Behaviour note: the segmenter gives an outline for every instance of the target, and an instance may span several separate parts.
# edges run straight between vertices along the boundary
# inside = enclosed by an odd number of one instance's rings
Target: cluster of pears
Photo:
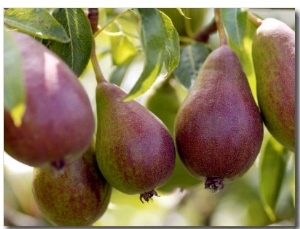
[[[4,146],[7,153],[21,162],[34,167],[33,180],[33,194],[38,206],[52,224],[63,226],[80,226],[91,225],[102,216],[107,209],[113,188],[127,194],[139,194],[141,202],[150,200],[154,195],[158,196],[156,189],[170,191],[177,187],[185,188],[198,183],[200,179],[205,179],[205,187],[217,192],[224,187],[224,181],[234,179],[244,174],[253,164],[260,150],[263,138],[263,122],[277,139],[289,149],[295,150],[294,130],[295,72],[295,33],[284,24],[274,19],[266,19],[260,25],[253,40],[253,60],[256,74],[259,108],[254,99],[247,78],[237,55],[226,43],[222,44],[210,54],[202,66],[194,84],[182,103],[176,92],[176,81],[172,78],[167,79],[156,88],[156,93],[146,101],[146,108],[135,100],[125,101],[126,93],[119,87],[108,82],[103,78],[98,81],[96,86],[97,124],[96,132],[94,117],[88,97],[75,75],[63,61],[48,49],[28,35],[16,32],[12,33],[20,49],[26,93],[26,109],[20,126],[15,124],[9,112],[4,109]],[[162,102],[159,108],[154,100]]]
[[[15,123],[9,111],[4,108],[4,147],[6,152],[15,159],[34,168],[32,189],[34,197],[38,206],[48,221],[55,225],[66,226],[80,226],[91,225],[106,211],[110,198],[112,188],[102,175],[97,165],[92,141],[95,129],[95,120],[89,99],[84,89],[71,69],[55,54],[29,35],[17,32],[11,32],[13,38],[22,58],[22,76],[25,88],[25,112],[19,126]]]
[[[110,199],[112,187],[128,194],[140,194],[141,201],[148,201],[154,195],[158,195],[155,189],[163,185],[171,175],[175,164],[175,146],[166,126],[155,116],[136,101],[123,102],[126,93],[116,86],[105,81],[99,82],[96,88],[97,112],[97,127],[95,149],[93,140],[95,129],[95,121],[89,100],[83,88],[74,74],[64,62],[52,52],[29,35],[17,32],[11,32],[20,50],[22,61],[23,78],[25,83],[26,95],[25,103],[26,109],[20,126],[15,124],[8,110],[4,110],[5,114],[5,151],[17,160],[23,163],[34,167],[33,180],[33,194],[37,204],[48,221],[55,225],[66,226],[83,226],[93,224],[106,210]]]

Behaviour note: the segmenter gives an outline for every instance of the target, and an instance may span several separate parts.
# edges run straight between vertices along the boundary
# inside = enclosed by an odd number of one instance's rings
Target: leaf
[[[221,9],[221,13],[222,21],[230,39],[232,40],[235,45],[239,45],[242,44],[245,31],[245,26],[244,26],[247,19],[242,15],[248,12],[242,12],[240,8],[228,8],[226,9]]]
[[[33,36],[45,39],[54,40],[59,42],[66,43],[70,41],[69,37],[61,24],[54,18],[45,9],[37,8],[11,8],[4,11],[4,21],[6,25]]]
[[[129,60],[133,58],[137,52],[137,50],[133,43],[123,34],[121,34],[114,36],[110,36],[111,46],[111,47],[113,62],[114,65],[121,65],[125,63]]]
[[[256,93],[256,82],[254,70],[253,66],[252,53],[251,55],[252,49],[252,39],[257,28],[251,22],[248,18],[248,11],[239,9],[222,9],[221,13],[222,15],[223,23],[227,32],[228,37],[229,45],[235,52],[238,56],[241,62],[244,71],[249,81],[250,86],[255,99],[257,102]]]
[[[177,31],[173,25],[172,21],[167,15],[160,11],[164,25],[165,32],[166,38],[165,63],[165,67],[168,71],[168,75],[176,68],[179,62],[180,58],[180,43],[179,36],[177,32]]]
[[[188,19],[192,19],[190,18],[184,14],[184,13],[181,8],[176,8],[181,15],[185,18]]]
[[[274,222],[276,220],[275,209],[276,205],[279,195],[285,173],[285,171],[287,160],[287,150],[281,145],[272,137],[270,137],[262,153],[260,160],[260,171],[259,175],[260,179],[260,192],[263,203],[266,211],[269,216],[270,220]]]
[[[141,37],[142,47],[145,54],[145,62],[143,72],[134,86],[125,98],[124,100],[130,100],[135,98],[142,94],[149,89],[154,82],[156,78],[159,74],[161,70],[164,61],[165,43],[166,38],[165,33],[164,26],[161,15],[158,10],[153,8],[151,9],[138,9],[141,17]]]
[[[25,109],[25,97],[26,93],[24,84],[22,68],[22,58],[17,44],[13,37],[9,32],[4,29],[4,105],[7,110],[10,111],[15,124],[18,126],[21,124],[21,120]]]
[[[256,30],[255,26],[248,19],[248,13],[246,10],[236,9],[222,9],[221,12],[223,23],[227,32],[230,46],[238,55],[243,65],[243,67],[247,76],[252,75],[253,71],[251,54],[252,40],[253,36]]]
[[[117,85],[120,86],[127,71],[129,67],[131,62],[130,61],[123,64],[124,65],[115,66],[115,68],[112,72],[109,79],[109,82]]]
[[[57,42],[51,41],[48,46],[48,47],[62,58],[69,66],[73,70],[77,76],[80,76],[83,71],[87,65],[90,58],[92,46],[92,32],[90,26],[89,21],[82,9],[76,8],[77,9],[67,8],[62,9],[58,9],[53,12],[53,15],[63,26],[71,40],[69,43],[65,44]]]
[[[204,62],[211,51],[204,43],[198,43],[194,44],[188,45],[183,48],[182,48],[180,56],[180,61],[177,67],[174,71],[174,75],[185,88],[190,89],[194,82],[203,63]]]

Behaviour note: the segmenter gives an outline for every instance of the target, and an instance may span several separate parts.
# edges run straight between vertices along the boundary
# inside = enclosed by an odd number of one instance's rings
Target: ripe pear
[[[50,167],[38,168],[34,168],[33,179],[33,192],[34,198],[39,208],[47,220],[54,225],[63,226],[87,226],[91,225],[101,217],[107,209],[108,204],[110,200],[112,189],[108,182],[104,178],[99,170],[96,160],[94,148],[90,147],[84,154],[83,156],[65,166],[64,170],[60,171],[53,171]]]
[[[286,24],[276,19],[270,18],[266,18],[258,28],[254,36],[252,46],[252,53],[253,61],[257,82],[257,93],[258,101],[263,117],[264,123],[272,135],[283,145],[288,149],[295,152],[295,32]]]
[[[28,35],[17,32],[12,32],[13,36],[18,44],[22,58],[22,67],[26,93],[25,103],[26,109],[21,122],[21,126],[16,126],[8,110],[4,109],[4,148],[7,153],[14,158],[19,161],[30,166],[40,167],[51,164],[55,167],[60,168],[68,162],[74,160],[82,155],[88,147],[93,135],[95,127],[95,122],[90,102],[88,97],[84,89],[71,69],[55,54],[33,38]]]
[[[157,195],[155,189],[163,185],[171,175],[174,167],[175,159],[175,148],[173,140],[165,125],[155,116],[148,110],[138,102],[133,100],[128,102],[123,101],[126,94],[122,89],[113,84],[105,82],[100,82],[96,88],[97,118],[96,155],[99,167],[103,175],[112,186],[122,192],[128,194],[140,194],[140,199],[148,201],[153,195]]]
[[[178,84],[175,79],[170,76],[169,78],[158,83],[153,89],[149,95],[145,100],[145,106],[163,122],[167,127],[173,138],[174,136],[174,126],[176,115],[178,111],[182,101],[182,97],[179,92],[180,89]],[[177,188],[188,188],[195,185],[199,184],[199,180],[189,174],[182,163],[179,157],[176,155],[175,163],[175,167],[173,172],[171,176],[168,180],[163,186],[158,189],[159,191],[170,192]]]
[[[188,95],[181,106],[176,118],[175,125],[175,132],[177,149],[181,159],[190,173],[196,177],[201,178],[206,178],[205,184],[205,188],[209,188],[216,192],[223,188],[223,180],[232,180],[244,174],[253,164],[260,150],[263,138],[263,125],[259,110],[255,102],[248,82],[239,60],[234,51],[227,45],[223,44],[212,52],[207,58],[200,70],[195,82]]]

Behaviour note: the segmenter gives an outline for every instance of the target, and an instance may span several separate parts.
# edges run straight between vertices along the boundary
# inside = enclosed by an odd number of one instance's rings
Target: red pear
[[[4,113],[4,149],[10,156],[23,163],[34,167],[50,164],[58,168],[62,167],[66,163],[75,159],[81,156],[90,144],[94,132],[95,124],[94,118],[89,99],[84,89],[71,69],[55,54],[33,38],[28,35],[17,32],[12,32],[13,36],[17,43],[21,53],[22,59],[22,67],[26,93],[25,105],[26,109],[20,126],[15,125],[9,112],[5,108]]]
[[[276,19],[270,18],[266,18],[258,28],[253,39],[252,48],[252,54],[257,82],[257,93],[258,101],[263,117],[264,123],[274,138],[291,151],[295,151],[295,77],[295,32],[286,24]]]
[[[222,45],[209,55],[200,70],[196,80],[193,86],[178,112],[175,123],[175,131],[177,148],[181,159],[190,173],[199,178],[206,178],[205,187],[217,191],[223,188],[223,181],[229,179],[234,179],[244,174],[253,164],[260,150],[263,138],[263,125],[259,110],[254,100],[245,74],[238,58],[234,51],[227,45]]]
[[[126,95],[125,92],[115,85],[106,82],[102,82],[97,85],[96,92],[97,112],[98,122],[96,144],[96,154],[99,167],[103,175],[112,186],[122,192],[128,194],[140,194],[140,199],[148,201],[153,195],[157,195],[155,189],[160,187],[168,180],[172,173],[175,162],[175,147],[172,138],[165,125],[155,116],[148,110],[136,101],[133,100],[128,102],[123,101]]]

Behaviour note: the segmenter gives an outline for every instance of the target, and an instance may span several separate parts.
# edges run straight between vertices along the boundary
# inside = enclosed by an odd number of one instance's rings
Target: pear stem
[[[262,21],[263,20],[259,18],[249,11],[248,10],[248,14],[247,15],[249,20],[257,27],[259,27],[261,25]]]
[[[93,39],[92,43],[91,60],[92,64],[95,74],[95,76],[97,83],[106,82],[106,80],[101,70],[96,54],[96,49],[95,40]]]
[[[106,82],[105,77],[104,77],[99,64],[96,53],[95,34],[99,32],[98,21],[99,11],[98,13],[98,8],[89,8],[87,17],[88,17],[91,27],[93,35],[92,43],[91,58],[92,65],[95,73],[95,76],[97,83],[104,82]]]
[[[88,14],[87,16],[89,20],[93,34],[97,32],[99,30],[98,25],[98,21],[99,15],[98,8],[88,8]]]
[[[223,22],[222,24],[221,14],[221,10],[219,8],[215,8],[214,11],[216,27],[217,27],[217,30],[219,34],[220,41],[220,45],[226,45],[228,44],[227,39],[226,33],[224,27]]]

